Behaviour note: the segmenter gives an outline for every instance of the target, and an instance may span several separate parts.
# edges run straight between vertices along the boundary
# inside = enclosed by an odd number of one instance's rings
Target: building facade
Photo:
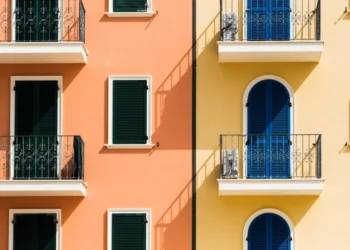
[[[191,137],[192,59],[191,55],[192,35],[192,2],[183,0],[179,1],[175,5],[164,1],[151,0],[139,1],[109,0],[102,1],[82,0],[0,0],[0,107],[2,115],[0,130],[0,250],[41,249],[51,250],[102,249],[114,250],[123,249],[157,250],[164,249],[191,249],[192,210],[191,169],[192,146]]]
[[[197,163],[196,240],[197,249],[203,250],[216,249],[226,250],[233,249],[255,250],[288,249],[306,250],[311,249],[348,249],[350,228],[346,195],[349,188],[348,177],[350,160],[348,155],[349,125],[349,93],[347,55],[348,25],[347,0],[342,1],[268,0],[223,0],[219,1],[197,1],[196,16],[197,39],[196,132]]]

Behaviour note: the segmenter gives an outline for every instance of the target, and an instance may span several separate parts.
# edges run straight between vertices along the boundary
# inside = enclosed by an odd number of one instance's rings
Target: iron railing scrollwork
[[[268,135],[264,134],[256,135],[251,134],[245,135],[231,134],[220,135],[220,154],[221,178],[242,179],[248,178],[255,179],[259,179],[274,178],[278,179],[293,178],[321,178],[322,164],[321,141],[321,135],[317,134],[272,134]]]
[[[46,180],[67,179],[71,180],[75,179],[84,180],[84,142],[80,136],[70,136],[60,135],[58,136],[0,136],[0,179],[27,180]]]
[[[15,7],[9,7],[10,0],[0,0],[0,42],[8,42],[12,41],[21,42],[46,42],[69,41],[78,41],[85,42],[85,18],[86,12],[82,0],[66,0],[68,1],[55,0],[37,1],[27,0],[17,1]]]

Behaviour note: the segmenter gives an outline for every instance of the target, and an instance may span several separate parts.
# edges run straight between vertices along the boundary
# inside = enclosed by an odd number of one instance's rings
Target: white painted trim
[[[148,6],[147,11],[143,12],[146,13],[153,13],[152,10],[153,9],[152,6],[152,0],[147,0],[147,2]],[[109,5],[108,6],[108,12],[105,13],[108,14],[106,13],[111,13],[115,12],[113,10],[113,0],[108,0]],[[132,13],[139,13],[137,12],[129,12]],[[123,13],[125,12],[121,12],[119,13]]]
[[[122,214],[146,214],[146,218],[148,222],[146,228],[146,250],[151,250],[151,234],[152,222],[151,215],[152,211],[151,208],[110,208],[109,210],[108,208],[107,229],[107,250],[113,250],[112,247],[112,235],[111,237],[112,231],[112,215],[117,213]]]
[[[253,195],[257,196],[272,195],[304,195],[317,196],[321,194],[324,189],[324,180],[315,178],[310,178],[306,179],[218,179],[218,188],[219,196],[244,196]]]
[[[154,144],[105,144],[105,147],[109,149],[151,149],[156,145]]]
[[[66,196],[74,196],[85,197],[87,193],[87,183],[81,180],[0,180],[0,197],[11,197],[20,196],[43,197]]]
[[[60,14],[61,12],[61,18],[59,26],[58,41],[61,41],[62,39],[63,32],[62,31],[64,26],[63,23],[64,14],[63,7],[63,0],[59,0],[58,4],[59,12]],[[13,14],[11,26],[12,26],[11,33],[12,34],[11,37],[12,41],[15,41],[16,39],[16,16],[17,15]],[[12,13],[15,13],[16,5],[17,7],[16,2],[18,0],[12,0],[11,4],[12,8]]]
[[[125,148],[124,144],[113,144],[113,80],[146,80],[148,85],[147,102],[147,127],[146,132],[147,130],[148,139],[145,144],[142,144],[137,148],[144,147],[142,148],[149,147],[152,145],[152,107],[152,94],[153,96],[152,87],[152,75],[110,75],[108,82],[108,143],[104,145],[108,148],[112,148],[111,145],[119,145],[119,148]],[[132,144],[130,148],[135,148],[135,144]]]
[[[109,17],[117,17],[121,18],[126,17],[151,17],[158,13],[156,12],[105,12],[105,14]]]
[[[63,129],[63,76],[11,76],[11,87],[10,92],[11,90],[10,101],[10,135],[15,137],[15,91],[14,89],[16,81],[57,81],[59,88],[58,92],[57,109],[57,135],[62,135]],[[14,175],[13,162],[13,154],[11,154],[11,174],[10,178],[13,179]],[[57,169],[58,175],[60,178],[60,169]],[[12,143],[11,150],[13,152],[14,148]],[[62,143],[59,144],[62,145]]]
[[[251,81],[246,88],[243,95],[243,102],[242,106],[243,110],[243,135],[246,135],[248,132],[248,108],[245,106],[248,101],[249,94],[253,87],[260,82],[266,80],[274,80],[278,82],[284,86],[288,92],[292,106],[290,112],[290,133],[293,134],[295,133],[294,129],[295,125],[295,103],[294,92],[292,88],[287,81],[280,77],[275,75],[265,75],[258,77]],[[243,176],[247,176],[246,169],[247,171],[247,169],[246,162],[243,167]],[[293,167],[293,164],[289,165]],[[291,171],[293,171],[292,168]]]
[[[62,226],[61,219],[61,209],[10,209],[9,212],[9,250],[13,250],[13,238],[14,234],[13,230],[13,225],[12,221],[14,217],[14,214],[42,214],[49,213],[56,214],[58,223],[56,225],[56,250],[61,250],[61,241],[62,229],[61,224]]]
[[[262,209],[254,213],[249,217],[244,226],[243,233],[243,250],[248,250],[248,242],[246,239],[248,235],[249,228],[254,219],[263,214],[270,213],[277,215],[284,219],[288,226],[289,226],[290,232],[292,238],[291,245],[291,250],[294,250],[295,246],[296,234],[294,225],[292,221],[286,214],[279,210],[271,208],[265,208],[267,209]]]

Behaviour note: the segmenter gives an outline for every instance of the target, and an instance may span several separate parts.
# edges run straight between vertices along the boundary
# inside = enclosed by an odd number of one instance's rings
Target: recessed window
[[[17,209],[11,209],[9,218],[10,220],[10,233],[9,250],[26,250],[30,249],[43,250],[60,250],[60,217],[61,211],[58,209],[40,209],[36,210],[28,209],[21,210]]]
[[[129,148],[136,147],[152,147],[151,140],[151,135],[150,131],[151,127],[151,76],[110,76],[109,81],[109,131],[107,148],[113,146],[122,148],[125,147]]]
[[[152,0],[109,0],[109,12],[105,13],[110,17],[150,17],[157,13],[152,11]]]
[[[123,250],[127,249],[150,250],[150,209],[126,209],[128,210],[120,209],[108,209],[108,250]]]

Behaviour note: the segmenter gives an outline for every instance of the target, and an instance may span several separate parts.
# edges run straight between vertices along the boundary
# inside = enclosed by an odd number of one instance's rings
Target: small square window
[[[150,209],[108,209],[108,250],[120,250],[129,249],[150,250],[150,227],[151,223],[150,218]]]
[[[109,12],[105,13],[110,17],[150,17],[157,13],[152,11],[152,0],[131,0],[133,1],[127,0],[109,0]]]
[[[109,76],[109,115],[108,142],[107,147],[113,147],[111,146],[122,148],[124,147],[129,148],[137,147],[138,148],[150,148],[154,146],[151,142],[151,76]]]

